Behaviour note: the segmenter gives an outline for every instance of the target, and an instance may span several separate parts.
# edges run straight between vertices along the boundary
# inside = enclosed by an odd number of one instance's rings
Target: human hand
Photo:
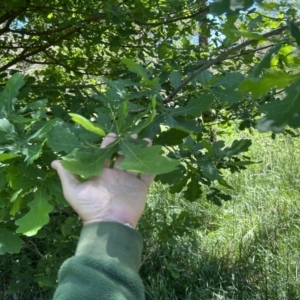
[[[51,166],[57,171],[61,181],[65,198],[81,218],[84,225],[95,222],[104,221],[113,221],[121,223],[129,223],[134,229],[143,213],[145,207],[148,189],[155,176],[145,174],[138,178],[136,173],[127,172],[115,168],[121,161],[123,157],[118,157],[112,169],[105,165],[102,172],[99,176],[91,177],[87,182],[80,182],[77,177],[66,170],[58,160],[52,162]],[[114,141],[116,136],[114,133],[111,133],[102,140],[101,149]],[[131,137],[136,138],[136,136]]]

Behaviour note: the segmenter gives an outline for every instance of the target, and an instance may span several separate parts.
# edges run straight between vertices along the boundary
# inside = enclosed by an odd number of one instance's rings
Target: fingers
[[[60,178],[62,185],[64,193],[65,194],[68,188],[76,186],[80,183],[76,178],[75,175],[72,174],[65,169],[64,168],[61,163],[61,161],[56,160],[51,163],[51,167],[56,170]]]
[[[146,184],[148,188],[149,188],[153,181],[155,177],[155,175],[146,174],[142,174],[140,179]]]
[[[112,133],[108,133],[108,134],[103,140],[101,144],[100,148],[104,148],[116,140],[117,135],[115,133],[111,132]]]

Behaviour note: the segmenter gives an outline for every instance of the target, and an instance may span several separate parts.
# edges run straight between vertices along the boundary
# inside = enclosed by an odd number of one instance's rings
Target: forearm
[[[142,243],[142,239],[138,232],[122,224],[113,222],[100,222],[87,225],[83,227],[75,256],[64,262],[59,273],[58,280],[58,287],[54,296],[54,300],[77,299],[87,299],[91,300],[96,299],[139,299],[144,299],[144,291],[142,282],[138,274],[138,271],[141,259]]]

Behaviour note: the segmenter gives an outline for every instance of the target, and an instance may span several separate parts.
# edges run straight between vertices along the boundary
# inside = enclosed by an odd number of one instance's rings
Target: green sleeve
[[[144,290],[142,282],[138,274],[138,270],[141,262],[142,243],[142,239],[139,233],[129,227],[119,223],[113,222],[99,222],[84,226],[81,233],[75,256],[70,258],[64,262],[59,272],[58,279],[58,286],[53,299],[56,300],[91,300],[95,299],[99,300],[103,299],[108,300],[119,300],[123,299],[138,300],[144,299]]]

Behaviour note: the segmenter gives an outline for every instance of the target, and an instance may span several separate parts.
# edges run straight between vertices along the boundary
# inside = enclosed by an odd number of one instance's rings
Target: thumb
[[[62,185],[65,197],[69,190],[75,187],[80,183],[76,178],[75,176],[65,169],[62,165],[62,161],[56,160],[51,163],[51,167],[56,170],[60,178]]]

